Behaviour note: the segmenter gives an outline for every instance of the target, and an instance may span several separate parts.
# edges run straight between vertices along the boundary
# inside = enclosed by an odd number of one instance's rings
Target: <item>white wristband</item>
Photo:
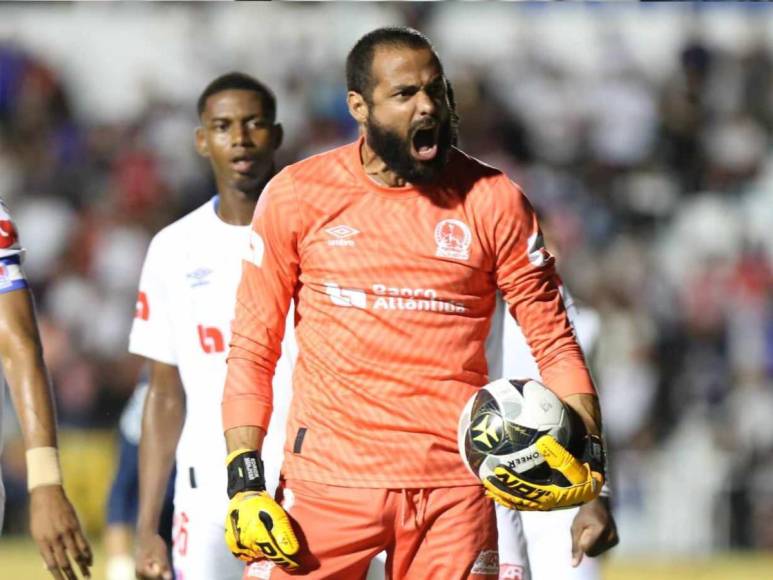
[[[26,450],[27,482],[28,490],[30,491],[41,486],[62,484],[62,476],[59,461],[58,451],[56,447],[37,447]]]

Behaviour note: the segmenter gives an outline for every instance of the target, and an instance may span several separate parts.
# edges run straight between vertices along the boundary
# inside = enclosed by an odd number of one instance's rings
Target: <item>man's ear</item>
[[[195,131],[195,147],[198,154],[203,157],[209,157],[208,146],[206,140],[205,131],[203,127],[198,127]]]
[[[283,141],[284,132],[281,123],[277,123],[272,127],[273,135],[273,149],[278,150],[281,145]]]
[[[369,110],[368,105],[364,98],[360,93],[353,91],[349,91],[347,94],[347,103],[350,114],[358,124],[363,125],[367,122]]]

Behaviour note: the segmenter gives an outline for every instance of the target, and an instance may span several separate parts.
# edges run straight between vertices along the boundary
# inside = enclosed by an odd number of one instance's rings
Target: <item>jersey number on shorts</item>
[[[187,553],[188,539],[188,530],[187,526],[189,519],[185,512],[181,512],[175,519],[175,529],[173,539],[173,545],[178,554],[184,557]]]

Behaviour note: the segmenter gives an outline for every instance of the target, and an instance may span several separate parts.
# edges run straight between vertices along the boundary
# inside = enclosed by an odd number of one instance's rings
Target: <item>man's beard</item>
[[[397,133],[380,124],[369,114],[366,137],[367,144],[386,164],[390,170],[407,182],[418,185],[426,185],[435,181],[442,171],[446,164],[452,144],[455,140],[456,132],[456,126],[449,117],[439,127],[437,139],[437,153],[435,157],[427,162],[416,159],[411,155],[412,137],[416,128],[422,125],[418,124],[411,126],[407,139],[402,137]]]

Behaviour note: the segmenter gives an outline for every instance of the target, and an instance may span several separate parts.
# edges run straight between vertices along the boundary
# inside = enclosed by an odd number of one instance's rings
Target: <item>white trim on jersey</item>
[[[0,293],[8,292],[29,287],[22,266],[25,250],[20,244],[16,228],[9,211],[1,198],[0,201]]]

